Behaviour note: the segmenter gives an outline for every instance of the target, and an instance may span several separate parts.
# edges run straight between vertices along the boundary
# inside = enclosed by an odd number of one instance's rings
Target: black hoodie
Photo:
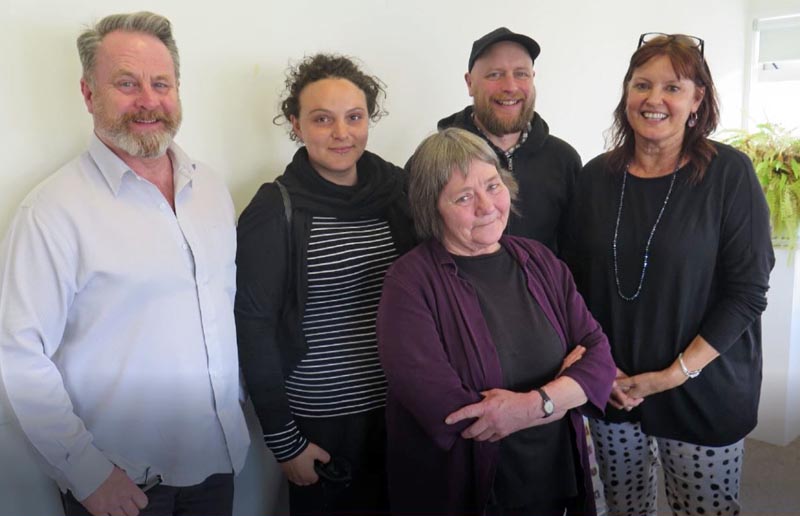
[[[507,233],[537,240],[545,244],[555,253],[559,253],[559,241],[564,233],[565,216],[572,194],[577,174],[581,168],[581,160],[574,148],[564,141],[549,134],[549,127],[536,112],[531,122],[531,130],[525,143],[512,154],[513,173],[519,184],[519,195],[516,204],[519,215],[512,213],[507,228]],[[472,119],[472,105],[438,122],[438,129],[458,127],[483,137]],[[494,149],[504,167],[509,167],[504,152],[484,137]]]

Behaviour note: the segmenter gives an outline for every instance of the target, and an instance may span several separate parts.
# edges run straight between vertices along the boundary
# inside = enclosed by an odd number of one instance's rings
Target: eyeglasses
[[[669,34],[657,32],[641,33],[637,48],[640,48],[644,45],[660,38],[666,38],[667,42],[675,40],[680,43],[688,45],[697,49],[702,57],[704,57],[704,40],[698,37],[684,34]]]

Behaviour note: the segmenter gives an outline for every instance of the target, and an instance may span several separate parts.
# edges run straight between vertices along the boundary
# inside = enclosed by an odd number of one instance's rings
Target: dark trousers
[[[302,487],[290,483],[290,511],[293,516],[306,515],[373,515],[388,514],[388,502],[386,468],[386,434],[384,410],[380,409],[361,414],[319,419],[295,418],[299,429],[307,438],[327,451],[331,456],[345,459],[352,467],[352,481],[346,489],[322,480],[313,485]]]
[[[232,516],[234,486],[233,481],[233,474],[213,474],[200,484],[186,487],[174,487],[166,485],[160,485],[153,488],[146,493],[149,501],[147,507],[140,511],[140,516]],[[84,506],[69,492],[61,495],[65,516],[91,516]]]
[[[575,512],[574,509],[580,505],[578,497],[574,498],[554,500],[542,500],[525,506],[512,508],[490,503],[487,507],[484,514],[486,516],[562,516],[565,514],[587,514],[583,511]]]

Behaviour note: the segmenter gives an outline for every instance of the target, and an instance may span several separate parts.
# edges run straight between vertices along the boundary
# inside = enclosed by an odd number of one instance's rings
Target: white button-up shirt
[[[204,166],[193,162],[174,144],[170,147],[175,185],[175,213],[156,186],[136,174],[94,135],[89,150],[56,172],[28,195],[18,210],[0,249],[0,371],[13,409],[25,434],[44,460],[49,474],[81,500],[93,492],[117,464],[135,481],[143,482],[148,475],[162,474],[167,485],[184,486],[197,484],[212,474],[241,470],[250,441],[240,403],[240,389],[233,307],[235,284],[235,213],[226,185]]]

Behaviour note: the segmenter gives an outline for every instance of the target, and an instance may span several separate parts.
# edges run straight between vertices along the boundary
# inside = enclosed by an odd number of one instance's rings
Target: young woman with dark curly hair
[[[391,263],[414,243],[412,225],[406,213],[403,170],[365,150],[370,124],[384,114],[379,104],[384,91],[381,81],[364,73],[350,58],[318,53],[289,68],[278,120],[290,123],[290,138],[302,144],[283,174],[275,182],[264,184],[240,217],[238,230],[236,318],[242,370],[268,445],[290,481],[291,514],[376,513],[387,512],[384,409],[387,385],[376,350],[375,319],[384,273]]]

